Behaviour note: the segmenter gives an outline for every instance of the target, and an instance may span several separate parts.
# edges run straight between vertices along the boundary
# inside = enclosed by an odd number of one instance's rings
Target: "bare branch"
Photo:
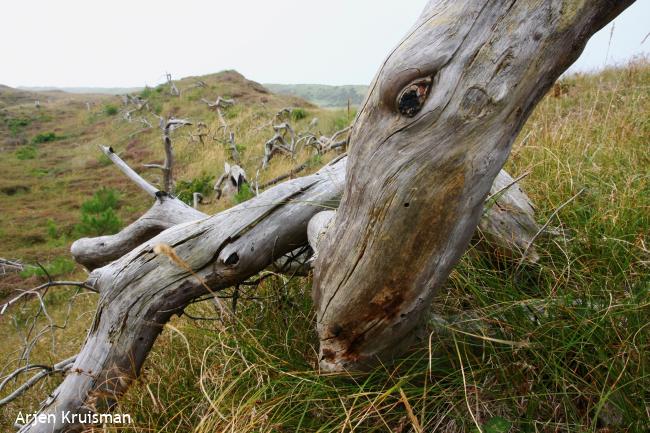
[[[141,189],[151,196],[155,198],[159,192],[159,190],[150,184],[125,163],[122,159],[117,156],[112,147],[99,146],[102,151],[119,169]]]
[[[24,297],[29,296],[38,295],[40,291],[45,290],[51,287],[65,286],[72,287],[79,287],[97,293],[97,289],[85,282],[67,281],[50,281],[48,282],[28,290],[16,290],[22,293],[11,299],[0,306],[0,315],[4,314],[8,307],[14,304]]]
[[[77,355],[75,355],[51,366],[39,365],[28,365],[20,368],[9,374],[0,385],[0,392],[10,380],[25,372],[36,369],[42,370],[34,375],[15,390],[4,398],[0,399],[0,407],[9,403],[17,398],[45,377],[59,373],[63,373],[71,368],[76,359]]]

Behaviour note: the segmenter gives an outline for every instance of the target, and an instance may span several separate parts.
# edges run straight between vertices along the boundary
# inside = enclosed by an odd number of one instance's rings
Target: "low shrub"
[[[294,108],[291,113],[291,117],[293,121],[297,121],[303,119],[307,117],[307,113],[304,109],[300,108]]]
[[[233,200],[234,204],[239,204],[244,202],[254,197],[255,195],[253,191],[248,183],[244,183],[236,194],[233,195]]]
[[[54,132],[43,132],[45,133],[40,133],[33,137],[32,142],[32,143],[37,144],[52,142],[64,138],[60,136],[59,136]]]
[[[102,187],[94,193],[92,198],[84,202],[81,206],[82,213],[100,213],[110,209],[118,209],[119,195],[117,191],[113,189]]]
[[[192,204],[193,198],[193,193],[196,192],[200,193],[204,196],[206,196],[211,192],[213,187],[212,184],[214,177],[204,173],[200,176],[189,181],[181,180],[176,185],[176,197],[188,204]]]
[[[114,190],[103,187],[94,193],[92,198],[84,202],[81,206],[81,222],[75,226],[75,233],[80,236],[99,236],[117,233],[121,229],[123,222],[118,216],[116,212],[119,202],[119,194]]]
[[[152,88],[148,86],[144,86],[146,87],[140,92],[140,97],[144,99],[150,98],[154,92]]]
[[[15,151],[15,155],[17,159],[22,160],[24,160],[35,159],[37,155],[37,149],[35,146],[29,145],[31,146],[26,146],[22,147]]]
[[[30,119],[22,118],[13,118],[7,120],[7,125],[12,135],[15,136],[25,127],[29,125],[32,121]]]
[[[113,116],[117,114],[119,110],[118,109],[115,105],[110,104],[106,104],[108,105],[105,105],[103,110],[105,115],[109,116]]]

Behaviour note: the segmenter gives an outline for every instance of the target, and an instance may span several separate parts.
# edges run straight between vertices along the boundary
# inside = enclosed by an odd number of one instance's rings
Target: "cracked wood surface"
[[[434,295],[465,250],[478,223],[490,187],[509,154],[512,143],[533,108],[560,75],[578,57],[589,37],[634,1],[592,0],[554,0],[532,1],[475,0],[469,1],[431,0],[413,28],[388,57],[371,85],[351,133],[347,182],[335,223],[321,243],[315,265],[313,296],[318,311],[317,326],[320,342],[320,366],[325,371],[363,368],[379,361],[387,361],[403,352],[422,323]]]

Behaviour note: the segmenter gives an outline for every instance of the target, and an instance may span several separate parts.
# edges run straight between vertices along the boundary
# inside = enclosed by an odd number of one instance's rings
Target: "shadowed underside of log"
[[[315,265],[313,297],[318,311],[317,327],[320,340],[320,366],[327,371],[362,368],[402,353],[423,320],[434,295],[465,250],[478,223],[487,194],[510,151],[511,144],[531,111],[557,78],[579,55],[589,37],[634,1],[592,0],[496,1],[492,0],[431,0],[414,27],[383,64],[358,115],[351,134],[347,183],[333,228],[325,235]]]

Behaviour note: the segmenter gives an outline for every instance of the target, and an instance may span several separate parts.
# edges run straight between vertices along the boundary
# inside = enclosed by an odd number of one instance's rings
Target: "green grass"
[[[136,413],[139,426],[132,431],[263,432],[414,431],[399,390],[403,391],[423,431],[474,431],[569,432],[646,431],[649,423],[646,402],[650,391],[649,340],[650,288],[648,238],[650,231],[649,150],[650,66],[632,65],[626,69],[572,78],[571,94],[557,98],[547,97],[536,110],[515,146],[507,167],[514,176],[531,171],[522,183],[538,207],[538,221],[543,224],[556,208],[584,188],[551,222],[562,235],[538,240],[540,262],[522,267],[507,259],[489,259],[471,249],[434,302],[434,313],[457,321],[445,327],[430,325],[421,342],[396,365],[384,366],[364,374],[320,375],[315,371],[317,346],[313,313],[309,300],[309,280],[293,280],[287,287],[281,278],[270,279],[254,293],[260,300],[239,299],[238,323],[223,328],[210,321],[178,320],[172,324],[188,338],[190,350],[176,331],[166,330],[148,364],[147,377],[126,396],[120,410]],[[212,307],[198,304],[191,314],[214,316]]]
[[[149,432],[410,432],[417,423],[427,432],[646,432],[649,425],[650,363],[650,178],[650,64],[640,62],[599,74],[568,77],[569,93],[558,98],[548,96],[540,103],[520,135],[505,169],[515,177],[529,172],[521,184],[536,205],[538,223],[543,224],[566,201],[570,202],[549,222],[559,235],[537,239],[539,263],[521,265],[505,257],[487,257],[472,246],[434,300],[433,312],[447,321],[431,320],[417,344],[398,362],[363,373],[330,375],[317,372],[317,344],[309,278],[268,277],[258,288],[242,286],[237,293],[237,319],[233,322],[176,318],[164,329],[144,367],[143,374],[120,402],[119,412],[133,414],[137,424],[126,429],[108,428],[108,431]],[[241,162],[250,175],[255,171],[267,131],[255,132],[273,114],[245,104],[231,123],[244,150]],[[175,138],[180,178],[192,180],[223,166],[228,150],[217,142],[204,146]],[[52,362],[77,351],[92,315],[91,300],[72,310],[76,321],[57,335],[57,356],[44,341],[35,350],[35,359]],[[178,98],[171,101],[156,89],[151,94],[163,111],[177,105],[189,117],[209,120],[214,130],[218,123],[202,105]],[[3,428],[18,409],[36,408],[39,400],[61,380],[57,378],[1,410]],[[126,150],[132,125],[110,123],[100,125],[104,141]],[[347,120],[346,111],[323,112],[310,108],[298,131],[317,114],[323,131],[333,131]],[[152,152],[146,158],[161,156],[159,133],[155,131],[139,136],[138,148]],[[53,218],[56,226],[39,221],[43,238],[62,235],[70,226],[69,218]],[[45,298],[54,315],[61,315],[71,292],[53,291]],[[214,320],[216,312],[209,300],[187,308],[188,315]],[[19,329],[9,320],[0,323],[8,345],[20,345]],[[113,172],[111,167],[93,167],[83,172],[100,185]],[[278,158],[261,182],[285,171],[296,162]],[[15,229],[1,213],[2,241],[15,235]],[[92,194],[78,192],[71,215],[78,219],[80,204]],[[236,93],[216,80],[207,91],[219,94]],[[29,204],[27,193],[12,197],[25,207]],[[121,200],[136,205],[139,199],[123,193]],[[231,204],[224,203],[203,208],[210,212]],[[50,191],[61,191],[66,185],[53,183]],[[221,294],[232,303],[234,290]],[[121,191],[131,191],[127,185],[114,184]],[[47,247],[40,243],[28,251]],[[10,202],[0,195],[0,204]]]
[[[37,148],[33,145],[28,145],[26,146],[20,147],[19,149],[15,151],[15,155],[18,160],[22,160],[35,159],[37,155]]]

